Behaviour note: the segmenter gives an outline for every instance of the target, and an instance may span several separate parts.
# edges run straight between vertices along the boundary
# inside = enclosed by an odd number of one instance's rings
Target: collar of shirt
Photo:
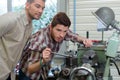
[[[50,30],[49,26],[44,28],[43,28],[39,30],[39,31],[32,35],[31,39],[28,41],[30,42],[29,49],[38,51],[42,51],[40,50],[44,47],[48,47],[48,44],[54,41],[51,40],[53,40],[50,36]]]
[[[19,13],[21,14],[21,18],[23,19],[23,22],[25,26],[29,25],[29,20],[28,22],[27,16],[25,10],[23,10]],[[31,21],[31,23],[32,23],[32,22]]]

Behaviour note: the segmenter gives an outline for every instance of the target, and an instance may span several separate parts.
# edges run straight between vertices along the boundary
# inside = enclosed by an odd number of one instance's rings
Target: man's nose
[[[42,13],[43,12],[43,8],[39,8],[39,13]]]
[[[64,33],[62,32],[61,31],[60,36],[63,38],[64,37]]]

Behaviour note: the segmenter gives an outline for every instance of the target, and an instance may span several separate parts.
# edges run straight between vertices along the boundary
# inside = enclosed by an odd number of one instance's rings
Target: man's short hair
[[[31,3],[35,1],[33,0],[27,0],[27,2]],[[45,2],[47,0],[42,0]]]
[[[70,19],[69,18],[66,14],[67,13],[61,12],[57,13],[53,18],[52,23],[51,21],[51,26],[54,27],[58,24],[70,27],[71,23]]]

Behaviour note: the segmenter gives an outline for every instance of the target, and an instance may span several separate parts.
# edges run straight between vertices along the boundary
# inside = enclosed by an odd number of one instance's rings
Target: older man
[[[14,73],[13,75],[15,66],[16,65],[20,57],[24,47],[28,39],[31,34],[32,30],[32,21],[33,19],[37,19],[37,21],[40,17],[45,7],[45,0],[27,0],[25,6],[25,10],[24,10],[20,12],[13,12],[7,13],[3,15],[0,16],[0,80],[6,80],[10,74],[11,73],[12,80],[16,79],[14,77]],[[11,78],[7,79],[10,80],[10,79]]]

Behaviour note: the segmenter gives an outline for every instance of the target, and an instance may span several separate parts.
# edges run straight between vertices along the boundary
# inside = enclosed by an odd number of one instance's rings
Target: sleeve
[[[66,35],[65,38],[65,40],[75,42],[79,42],[78,37],[79,35],[75,33],[74,33],[70,30],[69,30]]]
[[[11,16],[6,14],[2,15],[0,17],[0,37],[1,37],[5,34],[12,29],[13,26],[11,26],[16,24],[14,23],[16,23],[14,19],[11,19]]]
[[[42,60],[42,54],[40,52],[36,51],[30,51],[30,55],[27,62],[28,62],[29,65],[34,63],[40,60],[41,58]]]
[[[42,31],[43,32],[39,31],[34,34],[32,36],[30,40],[30,44],[29,49],[37,51],[42,51],[44,47],[45,49],[46,45],[43,43],[45,42],[44,38],[45,36],[41,33],[45,33]]]

